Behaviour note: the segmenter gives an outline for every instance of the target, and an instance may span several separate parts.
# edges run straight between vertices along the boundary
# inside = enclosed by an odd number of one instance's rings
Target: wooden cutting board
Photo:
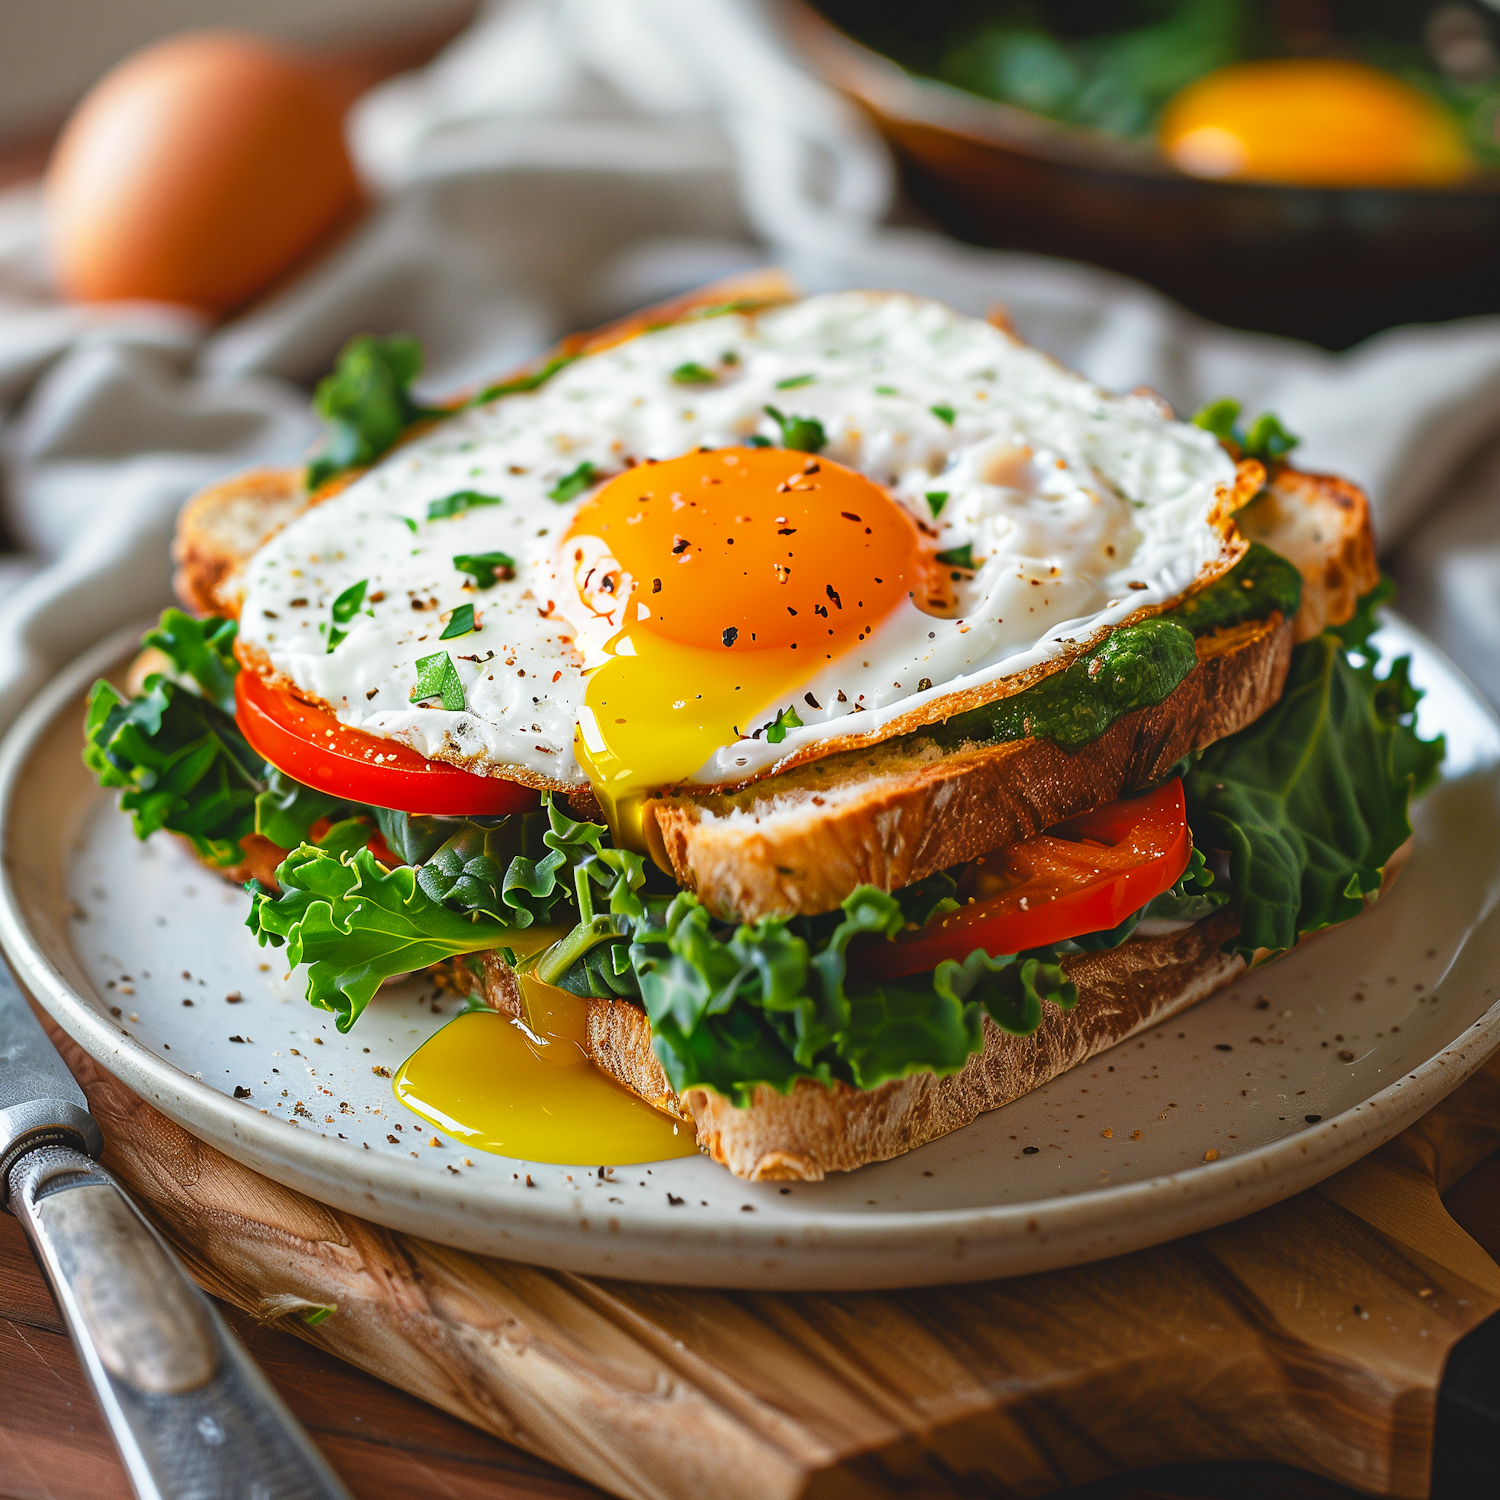
[[[1286,1462],[1380,1495],[1426,1495],[1438,1388],[1452,1345],[1500,1308],[1500,1267],[1450,1218],[1438,1196],[1500,1144],[1500,1057],[1398,1139],[1316,1189],[1227,1227],[1113,1261],[1009,1281],[901,1292],[781,1295],[670,1288],[593,1279],[459,1252],[337,1212],[262,1177],[196,1140],[146,1104],[50,1028],[85,1090],[108,1144],[105,1157],[211,1292],[490,1432],[621,1495],[645,1500],[870,1495],[1037,1494],[1114,1473],[1179,1461],[1241,1459]]]

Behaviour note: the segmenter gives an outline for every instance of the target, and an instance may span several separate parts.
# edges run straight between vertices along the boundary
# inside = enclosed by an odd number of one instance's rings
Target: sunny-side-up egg
[[[1460,180],[1474,169],[1455,117],[1437,101],[1397,76],[1352,60],[1333,58],[1280,58],[1239,63],[1214,71],[1184,88],[1165,108],[1158,133],[1166,154],[1182,171],[1201,177],[1265,181],[1316,186],[1439,186]]]
[[[999,329],[930,300],[848,291],[758,313],[693,318],[576,360],[539,389],[463,411],[279,533],[251,560],[240,635],[256,656],[349,724],[473,770],[568,789],[591,783],[623,840],[642,841],[629,810],[653,787],[741,783],[831,739],[888,732],[942,714],[944,700],[1067,654],[1102,628],[1177,596],[1226,555],[1225,512],[1235,467],[1211,434],[1167,418],[1151,397],[1109,395]],[[815,422],[827,440],[816,454],[780,446],[786,434],[770,408],[807,435]]]

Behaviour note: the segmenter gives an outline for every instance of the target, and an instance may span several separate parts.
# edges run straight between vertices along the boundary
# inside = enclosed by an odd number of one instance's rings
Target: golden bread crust
[[[190,498],[179,515],[172,552],[177,566],[173,581],[175,591],[186,608],[198,614],[237,617],[243,597],[242,573],[245,563],[268,539],[309,506],[301,468],[252,470],[207,487]]]
[[[735,793],[660,798],[647,805],[678,883],[694,891],[716,915],[746,919],[831,910],[860,883],[891,890],[1029,835],[1159,778],[1178,759],[1251,723],[1280,697],[1290,660],[1292,626],[1278,616],[1200,640],[1200,663],[1163,703],[1121,716],[1102,736],[1073,753],[1038,737],[960,751],[946,751],[921,737],[821,760]]]
[[[869,1090],[802,1079],[786,1095],[762,1084],[746,1109],[701,1086],[675,1093],[652,1049],[645,1013],[625,1000],[590,999],[587,1003],[586,1049],[592,1062],[657,1108],[694,1126],[700,1148],[740,1178],[757,1181],[811,1181],[899,1155],[973,1122],[979,1115],[1012,1102],[1067,1070],[1198,1003],[1245,973],[1246,960],[1223,949],[1239,928],[1236,917],[1226,909],[1179,932],[1130,940],[1114,949],[1068,957],[1061,966],[1078,991],[1078,1003],[1068,1012],[1044,1003],[1041,1027],[1029,1038],[1012,1037],[984,1018],[984,1045],[958,1073],[942,1078],[920,1071]],[[518,1016],[522,1005],[512,977],[503,985],[486,957],[483,995],[495,1009]],[[1377,901],[1389,891],[1411,851],[1410,839],[1388,859]]]
[[[625,1000],[589,999],[585,1047],[592,1062],[658,1109],[694,1125],[701,1150],[747,1180],[821,1180],[825,1175],[897,1156],[972,1122],[980,1114],[1013,1101],[1078,1063],[1179,1012],[1232,981],[1245,967],[1243,959],[1220,951],[1237,927],[1226,911],[1175,934],[1130,941],[1111,951],[1068,958],[1062,966],[1079,991],[1079,1003],[1069,1012],[1044,1004],[1042,1025],[1030,1038],[1011,1037],[985,1018],[983,1047],[958,1073],[942,1078],[924,1071],[865,1090],[801,1080],[786,1095],[762,1084],[746,1109],[708,1089],[692,1088],[677,1096],[653,1051],[645,1013]],[[522,1006],[513,982],[502,984],[486,961],[482,994],[493,1009],[518,1017]]]
[[[1379,573],[1367,497],[1357,486],[1339,477],[1280,468],[1257,498],[1235,516],[1246,540],[1259,541],[1298,567],[1303,577],[1302,603],[1295,620],[1295,640],[1299,643],[1317,636],[1327,625],[1342,624],[1352,617],[1359,598],[1375,587]]]

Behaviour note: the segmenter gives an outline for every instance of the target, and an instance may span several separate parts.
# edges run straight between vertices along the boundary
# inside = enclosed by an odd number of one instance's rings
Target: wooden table
[[[515,1448],[491,1438],[277,1330],[261,1327],[230,1307],[223,1312],[359,1500],[382,1500],[397,1494],[436,1500],[579,1500],[603,1494]],[[7,1500],[129,1500],[129,1487],[45,1285],[33,1263],[17,1221],[0,1213],[0,1496]],[[1058,1500],[1345,1500],[1355,1492],[1285,1469],[1262,1465],[1193,1465],[1086,1486]],[[1499,1155],[1463,1179],[1446,1200],[1456,1219],[1500,1260],[1500,1159]]]

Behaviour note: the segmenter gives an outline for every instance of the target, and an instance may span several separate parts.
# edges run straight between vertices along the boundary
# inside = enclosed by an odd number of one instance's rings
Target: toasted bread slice
[[[1069,1012],[1044,1004],[1041,1027],[1028,1038],[1011,1037],[985,1017],[983,1046],[958,1073],[944,1077],[921,1071],[867,1090],[803,1079],[785,1094],[762,1084],[744,1109],[706,1087],[674,1092],[653,1050],[644,1011],[624,1000],[588,999],[585,1048],[591,1061],[650,1104],[693,1126],[701,1150],[746,1180],[820,1181],[826,1174],[893,1158],[972,1122],[981,1114],[1011,1102],[1078,1064],[1189,1008],[1245,973],[1245,959],[1223,950],[1239,927],[1233,913],[1224,910],[1179,932],[1129,940],[1115,949],[1064,958],[1062,968],[1078,989],[1079,1001]],[[485,955],[478,994],[495,1010],[524,1020],[524,1001],[513,972],[495,955]],[[1379,896],[1386,895],[1411,850],[1410,839],[1388,860]],[[453,966],[453,983],[465,993],[476,984],[467,967]]]
[[[1292,623],[1276,616],[1200,640],[1198,664],[1162,703],[1121,716],[1101,737],[1071,753],[1045,737],[950,749],[921,733],[812,762],[734,793],[669,797],[650,802],[663,852],[677,879],[718,915],[743,919],[831,910],[860,883],[894,890],[1100,805],[1161,776],[1176,760],[1253,722],[1281,696],[1290,660]]]
[[[1303,577],[1302,601],[1294,623],[1294,639],[1299,643],[1317,636],[1327,625],[1345,623],[1353,615],[1358,599],[1377,585],[1379,572],[1367,498],[1356,485],[1334,476],[1287,469],[1279,470],[1272,483],[1234,517],[1246,540],[1261,542],[1297,566]]]
[[[310,502],[301,468],[265,469],[253,470],[210,486],[191,497],[179,515],[173,547],[174,589],[185,607],[196,613],[238,617],[243,595],[242,573],[245,563],[269,538],[309,507]]]

